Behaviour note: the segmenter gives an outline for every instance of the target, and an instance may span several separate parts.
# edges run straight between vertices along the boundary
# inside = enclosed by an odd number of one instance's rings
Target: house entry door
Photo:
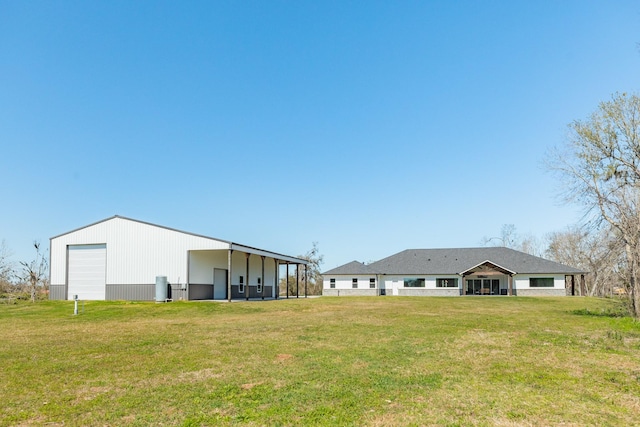
[[[393,279],[392,286],[392,295],[396,296],[399,295],[399,291],[398,290],[399,286],[400,286],[398,281],[394,280]]]

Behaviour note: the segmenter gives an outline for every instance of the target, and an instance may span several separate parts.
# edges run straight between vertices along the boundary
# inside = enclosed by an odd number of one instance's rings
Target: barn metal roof
[[[264,255],[279,259],[281,261],[307,265],[309,262],[303,259],[282,254],[230,241],[176,229],[151,223],[130,218],[118,215],[115,215],[110,217],[90,224],[55,236],[49,239],[52,240],[75,232],[81,230],[115,219],[120,219],[134,222],[175,232],[221,242],[228,244],[230,249],[246,252],[251,252],[260,255]]]

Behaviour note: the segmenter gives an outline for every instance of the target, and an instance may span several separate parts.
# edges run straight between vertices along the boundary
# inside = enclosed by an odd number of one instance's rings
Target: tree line
[[[504,225],[500,237],[485,238],[483,244],[496,243],[549,259],[587,271],[585,293],[591,296],[607,296],[618,295],[627,299],[632,316],[640,319],[640,98],[637,94],[616,93],[607,101],[603,101],[589,117],[583,120],[576,120],[569,124],[569,134],[563,145],[553,148],[546,157],[545,167],[556,175],[561,186],[560,194],[565,202],[576,204],[584,209],[583,220],[563,231],[552,233],[541,240],[534,236],[518,237],[514,225]]]
[[[541,257],[588,272],[585,276],[584,290],[580,292],[587,296],[607,297],[612,296],[629,296],[629,290],[624,277],[624,259],[621,245],[617,239],[610,233],[594,229],[584,225],[573,225],[562,231],[553,232],[541,237],[532,234],[520,235],[513,224],[503,224],[499,237],[482,237],[481,246],[498,245],[518,250],[532,255]]]
[[[577,120],[569,125],[569,137],[564,145],[553,150],[548,157],[547,168],[556,173],[563,184],[562,195],[567,202],[575,203],[583,207],[585,214],[583,223],[565,236],[568,241],[554,249],[559,255],[568,256],[568,249],[572,246],[578,246],[572,251],[581,253],[588,261],[594,287],[616,286],[626,293],[633,317],[640,318],[640,97],[634,94],[616,93],[610,100],[601,102],[596,110],[585,120]]]

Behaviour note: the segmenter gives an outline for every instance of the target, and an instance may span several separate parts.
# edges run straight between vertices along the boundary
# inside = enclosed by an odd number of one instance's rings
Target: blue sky
[[[32,258],[32,240],[47,242],[50,237],[116,214],[293,255],[305,253],[316,240],[328,269],[352,260],[373,261],[407,248],[478,246],[484,236],[498,235],[503,224],[514,224],[520,233],[541,236],[578,222],[581,210],[558,201],[559,186],[541,164],[549,148],[565,141],[568,122],[586,117],[616,91],[636,92],[640,83],[640,3],[633,1],[169,1],[0,1],[0,164],[3,208],[0,212],[0,234],[18,261]]]

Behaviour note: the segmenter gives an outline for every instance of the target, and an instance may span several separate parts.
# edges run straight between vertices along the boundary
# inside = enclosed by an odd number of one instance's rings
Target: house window
[[[239,276],[239,291],[240,293],[244,293],[245,292],[244,283],[244,278],[243,276]]]
[[[332,288],[332,289],[336,287],[336,283],[335,280],[337,279],[333,278],[330,278],[330,288]]]
[[[423,278],[419,278],[415,279],[411,278],[405,278],[404,281],[404,287],[425,287],[425,279]]]
[[[358,287],[358,280],[357,278],[353,278],[352,281],[352,288],[357,289]]]
[[[369,285],[370,283],[370,288],[373,289],[375,288],[375,278],[370,278]]]
[[[457,278],[437,278],[436,281],[436,287],[441,288],[457,288],[458,286]]]
[[[257,291],[260,295],[262,292],[262,282],[260,277],[258,278],[257,279]]]
[[[530,287],[553,287],[554,285],[554,279],[552,278],[531,278],[530,277],[529,282]]]

